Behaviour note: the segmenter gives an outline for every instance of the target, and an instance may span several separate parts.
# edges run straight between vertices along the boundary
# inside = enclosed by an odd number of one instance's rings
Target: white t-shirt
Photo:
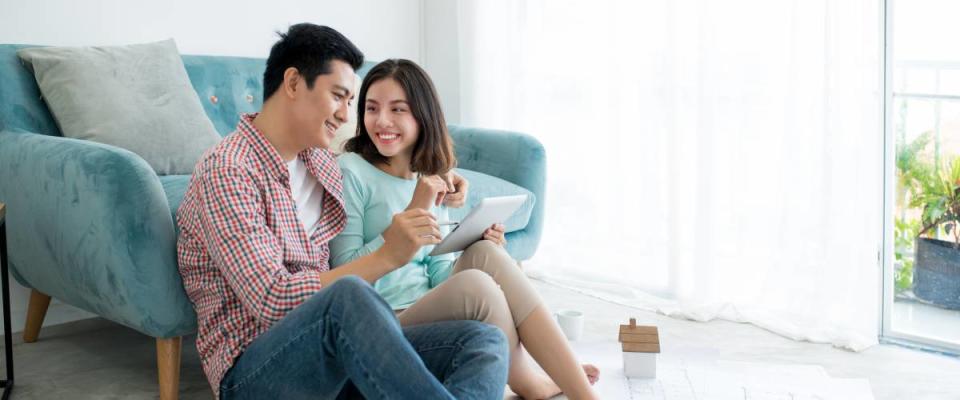
[[[308,171],[304,162],[298,157],[291,161],[286,163],[290,174],[290,183],[291,191],[297,210],[298,217],[303,225],[308,235],[312,235],[317,228],[322,212],[324,190],[322,185]]]

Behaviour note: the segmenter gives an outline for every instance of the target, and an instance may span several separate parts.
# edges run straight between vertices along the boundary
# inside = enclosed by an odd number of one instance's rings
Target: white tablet
[[[517,195],[513,196],[489,197],[484,199],[474,208],[467,215],[433,250],[429,255],[434,256],[464,250],[472,244],[482,239],[484,231],[496,223],[503,223],[513,215],[522,205],[526,201],[527,195]]]

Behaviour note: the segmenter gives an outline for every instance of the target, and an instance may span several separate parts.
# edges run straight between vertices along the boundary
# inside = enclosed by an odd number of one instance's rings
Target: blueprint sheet
[[[627,378],[623,374],[622,355],[619,342],[608,341],[604,342],[570,342],[582,363],[593,363],[601,369],[600,379],[595,388],[602,399],[705,400],[874,400],[869,383],[866,379],[838,379],[830,377],[821,366],[808,365],[728,361],[714,359],[702,352],[689,352],[685,354],[674,354],[664,351],[658,358],[658,374],[656,379]]]

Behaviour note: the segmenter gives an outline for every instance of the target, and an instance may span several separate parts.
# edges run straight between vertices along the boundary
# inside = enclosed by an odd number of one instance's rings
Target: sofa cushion
[[[159,177],[162,187],[167,199],[170,209],[171,215],[173,219],[176,235],[179,236],[180,227],[177,223],[176,218],[177,211],[184,197],[191,175],[168,175]]]
[[[138,154],[159,174],[179,174],[190,173],[201,154],[220,139],[193,89],[173,39],[155,43],[107,47],[42,47],[21,49],[16,53],[32,70],[45,100],[65,137],[96,141],[120,147]]]
[[[499,178],[473,171],[459,169],[456,171],[469,180],[469,197],[466,205],[462,208],[450,210],[450,219],[458,221],[462,220],[471,208],[475,207],[484,197],[525,194],[528,196],[527,200],[521,207],[505,224],[507,233],[524,229],[529,221],[536,200],[533,193],[524,188]],[[171,215],[176,225],[176,213],[182,201],[190,179],[190,175],[171,175],[159,177],[171,210]],[[177,226],[177,235],[179,235],[179,226]]]

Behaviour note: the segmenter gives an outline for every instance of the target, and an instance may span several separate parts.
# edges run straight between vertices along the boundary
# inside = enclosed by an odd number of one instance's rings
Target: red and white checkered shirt
[[[344,229],[346,218],[342,197],[342,176],[334,155],[326,149],[306,149],[298,155],[324,189],[322,213],[318,227],[310,238],[299,219],[290,190],[288,169],[277,151],[251,123],[257,114],[241,115],[237,129],[205,154],[197,166],[177,214],[177,223],[181,230],[178,242],[178,262],[185,289],[195,308],[198,318],[197,346],[204,370],[214,392],[218,396],[219,382],[248,344],[321,288],[320,273],[329,270],[329,240]]]

